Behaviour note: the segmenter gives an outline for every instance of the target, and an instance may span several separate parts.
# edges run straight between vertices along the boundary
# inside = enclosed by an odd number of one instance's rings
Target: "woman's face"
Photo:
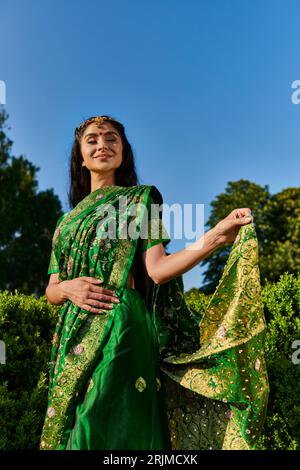
[[[111,123],[107,122],[100,123],[91,123],[85,130],[81,139],[81,153],[86,167],[92,172],[103,173],[103,175],[109,175],[112,173],[121,165],[123,156],[123,144],[120,135]]]

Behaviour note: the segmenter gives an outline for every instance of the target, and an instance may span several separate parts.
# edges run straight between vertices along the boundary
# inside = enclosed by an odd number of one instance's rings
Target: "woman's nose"
[[[104,140],[100,139],[98,142],[98,150],[105,149],[107,149],[107,146]]]

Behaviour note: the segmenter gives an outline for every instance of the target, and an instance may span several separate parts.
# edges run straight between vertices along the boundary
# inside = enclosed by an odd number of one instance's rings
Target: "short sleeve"
[[[48,275],[52,274],[57,273],[59,272],[59,268],[58,261],[57,261],[54,249],[52,248],[49,265],[48,267],[48,271],[47,273]]]
[[[54,242],[54,236],[53,234],[52,243],[52,247],[48,269],[47,273],[48,275],[56,273],[59,273],[59,264],[57,259],[54,245],[53,240]],[[61,221],[67,213],[64,213],[58,220],[55,228],[54,235]]]
[[[140,233],[140,250],[143,252],[155,245],[161,243],[167,245],[171,240],[162,220],[162,197],[156,187],[151,187],[153,188],[148,198],[147,204],[146,206]]]

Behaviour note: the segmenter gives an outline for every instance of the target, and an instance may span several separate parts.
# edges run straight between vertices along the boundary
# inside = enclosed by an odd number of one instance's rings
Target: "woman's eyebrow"
[[[96,136],[99,134],[95,133],[91,133],[87,134],[84,138],[85,139],[91,136]],[[104,132],[104,134],[113,134],[118,135],[117,132],[111,131],[106,131],[108,132]],[[101,133],[100,134],[101,136]]]

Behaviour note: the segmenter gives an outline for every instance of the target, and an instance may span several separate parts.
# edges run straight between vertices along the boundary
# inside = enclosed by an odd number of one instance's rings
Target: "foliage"
[[[62,214],[61,204],[57,196],[50,190],[37,192],[37,182],[36,175],[39,169],[22,156],[17,158],[10,155],[12,142],[6,135],[5,131],[8,115],[2,110],[0,116],[0,219],[6,223],[1,223],[0,230],[0,289],[13,291],[15,289],[26,294],[34,293],[39,296],[44,294],[47,277],[47,269],[50,257],[52,236],[58,219]]]
[[[268,281],[277,282],[280,276],[286,272],[296,275],[300,268],[300,188],[287,188],[275,195],[271,195],[267,186],[262,186],[243,179],[235,182],[229,182],[224,193],[219,194],[211,204],[212,210],[206,225],[211,228],[224,218],[235,208],[249,207],[253,213],[259,248],[259,258],[262,286]],[[207,293],[212,293],[217,286],[230,252],[232,245],[227,244],[215,251],[201,263],[207,267],[204,276],[204,285],[201,289]]]
[[[211,295],[206,295],[202,292],[195,288],[191,289],[185,293],[185,299],[187,304],[190,308],[197,316],[199,319],[199,323],[201,320],[201,318],[208,304],[211,297]]]
[[[300,274],[297,276],[286,273],[280,277],[279,283],[267,283],[262,292],[262,296],[267,324],[267,328],[265,344],[265,350],[270,386],[270,394],[267,415],[264,432],[260,442],[260,448],[267,449],[276,449],[287,450],[300,449],[300,407],[299,403],[300,389],[300,366],[292,361],[292,356],[296,352],[293,348],[293,342],[300,339]]]
[[[32,296],[27,296],[16,291],[13,295],[5,290],[0,296],[0,338],[6,343],[6,365],[0,365],[0,423],[2,432],[0,438],[0,449],[37,449],[47,406],[47,392],[51,346],[51,342],[60,307],[48,304],[44,296],[37,300]],[[258,448],[274,450],[300,449],[300,407],[298,403],[300,392],[300,365],[292,363],[293,342],[300,339],[300,275],[284,274],[277,283],[267,283],[262,292],[262,296],[267,324],[265,351],[270,387],[270,395],[264,431],[260,439]],[[184,295],[190,308],[201,318],[209,301],[209,297],[194,289]]]
[[[37,449],[47,405],[47,392],[51,343],[59,307],[48,304],[44,296],[37,301],[33,295],[27,296],[16,291],[14,295],[5,290],[0,296],[0,338],[5,344],[6,357],[5,364],[0,364],[0,425],[1,429],[0,442],[0,449],[10,450],[17,449]]]

